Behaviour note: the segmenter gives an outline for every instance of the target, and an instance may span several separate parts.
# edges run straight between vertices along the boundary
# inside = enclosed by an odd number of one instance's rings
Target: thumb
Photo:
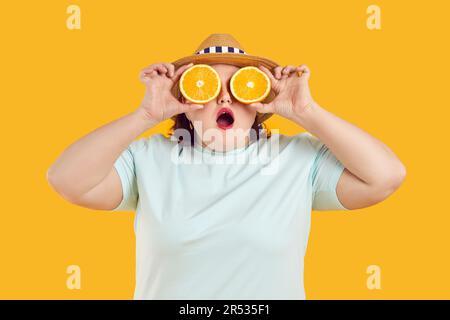
[[[252,103],[248,105],[251,108],[255,110],[260,113],[273,113],[273,105],[271,102],[266,104],[259,102],[255,103]]]
[[[172,78],[172,79],[174,83],[178,81],[183,73],[185,71],[193,65],[192,61],[191,63],[184,65],[183,65],[177,69]]]
[[[180,101],[179,106],[179,113],[183,113],[196,110],[203,109],[204,107],[205,106],[201,104],[189,103],[181,103]]]
[[[301,65],[295,69],[298,74],[299,77],[305,80],[309,80],[311,72],[308,66],[304,64]]]

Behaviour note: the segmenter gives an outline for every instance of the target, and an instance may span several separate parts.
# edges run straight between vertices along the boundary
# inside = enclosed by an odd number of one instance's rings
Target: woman
[[[371,206],[385,199],[399,187],[405,176],[405,167],[386,145],[362,130],[325,110],[311,96],[308,84],[310,72],[307,66],[279,66],[271,60],[248,55],[234,38],[226,34],[213,34],[204,41],[192,56],[169,63],[154,64],[140,72],[147,91],[140,107],[121,118],[99,128],[69,146],[48,170],[48,180],[56,191],[72,203],[92,209],[122,211],[136,211],[135,225],[136,241],[136,280],[135,299],[304,299],[303,274],[303,261],[308,239],[311,210],[351,210]],[[217,71],[222,82],[221,92],[216,99],[204,105],[192,104],[173,95],[181,74],[193,63],[208,63]],[[243,65],[258,65],[270,78],[274,95],[262,103],[243,105],[232,96],[229,89],[229,79]],[[293,121],[308,131],[291,137],[279,134],[263,135],[262,122],[275,113]],[[137,136],[169,117],[175,120],[171,139],[159,134],[133,141]],[[232,158],[236,160],[239,155],[255,161],[216,161]],[[193,156],[200,157],[202,161],[192,161]],[[227,112],[226,119],[218,117]]]

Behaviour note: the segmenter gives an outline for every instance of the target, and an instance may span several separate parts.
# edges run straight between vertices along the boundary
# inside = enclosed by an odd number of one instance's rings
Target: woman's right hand
[[[140,73],[140,79],[146,87],[146,93],[139,109],[149,121],[153,121],[160,122],[170,118],[175,115],[194,110],[203,108],[203,105],[191,103],[190,102],[184,103],[180,102],[171,92],[172,87],[176,84],[184,71],[193,65],[192,63],[180,66],[176,71],[174,65],[170,63],[157,63],[143,69]]]

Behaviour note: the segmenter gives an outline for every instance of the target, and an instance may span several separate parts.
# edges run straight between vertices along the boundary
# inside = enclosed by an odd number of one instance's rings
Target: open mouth
[[[228,129],[232,127],[234,122],[234,116],[232,111],[228,108],[220,108],[217,114],[216,123],[217,121],[217,126],[222,129]]]

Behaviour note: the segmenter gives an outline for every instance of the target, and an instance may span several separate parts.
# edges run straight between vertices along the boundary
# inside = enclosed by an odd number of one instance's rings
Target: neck
[[[232,139],[229,144],[227,144],[225,139],[222,144],[211,142],[213,141],[206,141],[202,139],[197,135],[197,141],[201,141],[201,146],[206,149],[216,152],[216,151],[220,152],[224,152],[247,147],[250,144],[251,140],[249,135],[247,135],[242,139],[235,139],[234,140],[232,136],[231,139]]]

